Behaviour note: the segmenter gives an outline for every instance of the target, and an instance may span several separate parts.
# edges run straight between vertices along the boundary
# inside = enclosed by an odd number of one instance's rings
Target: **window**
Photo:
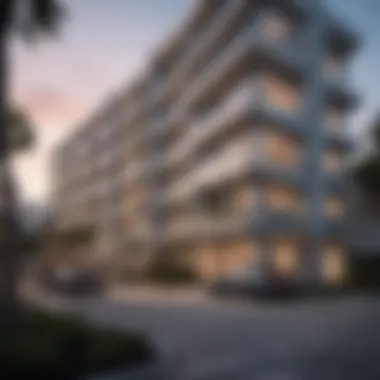
[[[330,283],[335,283],[340,282],[343,278],[345,271],[345,258],[344,251],[342,247],[338,245],[332,245],[327,247],[326,247],[323,254],[322,267],[323,276],[326,281]]]
[[[268,188],[267,194],[268,202],[271,208],[273,208],[278,211],[283,212],[300,212],[304,205],[304,203],[300,196],[296,191],[281,187],[273,186]]]
[[[248,242],[242,241],[241,243],[233,244],[227,244],[229,245],[219,247],[220,254],[223,258],[224,266],[224,272],[227,274],[231,274],[244,273],[250,267],[254,265],[255,257],[255,251],[254,246],[252,242],[246,241]]]
[[[232,199],[230,200],[232,209],[238,211],[243,211],[250,212],[251,209],[253,205],[255,196],[254,191],[254,189],[250,186],[240,186],[240,187],[235,190],[236,191],[231,192],[231,197]]]
[[[272,248],[273,258],[273,268],[274,272],[284,275],[288,275],[295,274],[299,267],[299,252],[298,245],[294,241],[286,239],[280,239],[274,243]]]
[[[284,135],[276,133],[268,133],[267,140],[267,156],[269,160],[277,165],[286,167],[290,166],[296,166],[300,161],[300,148],[297,142],[293,139]]]
[[[285,81],[277,77],[273,76],[267,76],[264,81],[264,87],[266,91],[267,102],[276,109],[283,111],[291,112],[295,113],[299,111],[300,106],[301,102],[301,93],[299,88],[295,85]]]
[[[340,199],[336,197],[329,197],[325,199],[325,213],[328,217],[333,218],[339,218],[344,216],[345,212],[345,206],[344,202]]]

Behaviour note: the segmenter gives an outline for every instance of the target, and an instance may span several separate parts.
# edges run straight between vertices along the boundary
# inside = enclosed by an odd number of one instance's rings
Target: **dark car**
[[[220,296],[239,295],[252,295],[256,294],[259,290],[263,288],[264,284],[264,280],[260,273],[256,271],[250,270],[244,270],[231,275],[216,279],[209,284],[208,289],[212,295]]]
[[[103,289],[103,284],[99,277],[92,273],[81,271],[77,271],[69,278],[64,281],[62,285],[62,291],[67,294],[74,295],[85,295],[96,294],[100,293]]]
[[[251,270],[244,270],[233,275],[218,279],[209,284],[209,290],[212,295],[221,296],[246,296],[255,297],[261,299],[289,299],[297,296],[300,294],[302,287],[300,283],[294,278],[267,273],[266,275],[262,272]]]
[[[96,294],[102,292],[104,288],[104,285],[99,276],[97,276],[93,273],[84,271],[76,270],[69,268],[62,268],[57,271],[46,271],[41,274],[40,278],[43,285],[50,290],[59,293],[69,295],[85,295]]]

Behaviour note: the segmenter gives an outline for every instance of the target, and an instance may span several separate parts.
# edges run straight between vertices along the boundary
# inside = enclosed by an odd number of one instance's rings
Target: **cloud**
[[[86,96],[79,96],[73,93],[61,91],[53,87],[35,87],[24,90],[24,94],[20,96],[20,103],[24,105],[35,121],[40,125],[66,125],[72,123],[81,115],[89,100]]]

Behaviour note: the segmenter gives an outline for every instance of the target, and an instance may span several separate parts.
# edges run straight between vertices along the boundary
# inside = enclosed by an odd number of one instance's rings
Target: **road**
[[[103,299],[59,300],[59,306],[78,312],[89,318],[114,325],[140,328],[148,331],[165,353],[172,358],[180,374],[178,378],[182,380],[369,380],[380,380],[380,299],[358,298],[281,305],[237,302],[216,301],[188,294],[171,296],[169,291],[155,297],[143,291]]]

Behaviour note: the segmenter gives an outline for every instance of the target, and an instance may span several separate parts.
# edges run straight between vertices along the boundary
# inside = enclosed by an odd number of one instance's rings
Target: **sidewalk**
[[[152,285],[134,285],[116,285],[109,289],[108,293],[108,297],[115,301],[134,300],[152,302],[172,302],[176,303],[201,302],[207,300],[207,292],[200,287],[168,287]]]

